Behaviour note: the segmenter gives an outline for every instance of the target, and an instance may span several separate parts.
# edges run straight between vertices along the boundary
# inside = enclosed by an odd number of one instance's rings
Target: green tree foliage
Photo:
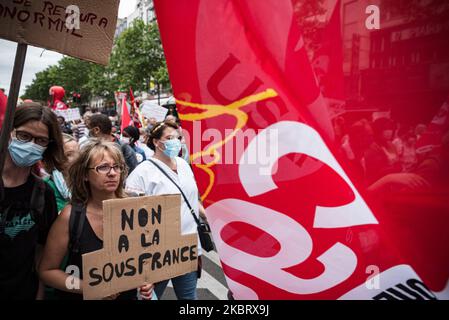
[[[98,96],[113,100],[115,91],[128,91],[131,86],[134,91],[149,91],[150,80],[155,80],[165,86],[170,86],[169,79],[158,28],[157,23],[146,24],[141,20],[137,20],[116,39],[109,66],[102,66],[80,60],[75,58],[65,57],[59,61],[57,65],[51,66],[41,72],[37,73],[32,84],[27,87],[23,98],[44,101],[48,99],[49,88],[54,85],[60,85],[66,89],[66,99],[72,92],[81,93],[81,103],[88,102],[91,97]]]

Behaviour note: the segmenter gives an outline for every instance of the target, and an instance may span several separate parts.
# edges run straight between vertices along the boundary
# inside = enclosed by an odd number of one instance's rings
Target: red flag
[[[213,0],[156,0],[155,5],[169,71],[181,119],[193,142],[192,162],[228,285],[236,299],[394,299],[413,298],[432,299],[436,293],[443,298],[449,276],[448,259],[443,243],[448,242],[442,232],[449,225],[447,204],[430,196],[414,210],[411,201],[416,198],[407,191],[404,176],[384,176],[385,180],[362,190],[360,182],[355,180],[350,165],[339,156],[329,121],[329,114],[304,46],[304,40],[294,18],[292,2],[275,0],[253,1]],[[427,221],[426,228],[420,223],[430,207],[440,225]],[[405,202],[411,214],[404,215],[400,208]],[[379,195],[381,182],[391,188]],[[441,241],[431,240],[433,231],[441,237]],[[390,185],[394,178],[401,183],[400,187]],[[434,244],[438,249],[428,250],[428,244]],[[295,158],[299,154],[307,156],[300,161]],[[421,183],[415,175],[407,177]],[[407,227],[401,230],[400,221]],[[423,265],[424,260],[434,267]]]
[[[6,113],[7,103],[8,98],[7,97],[1,89],[0,92],[0,128],[1,130],[4,119],[5,113]]]
[[[337,0],[331,17],[324,30],[320,46],[314,56],[312,63],[315,72],[325,97],[341,100],[344,100],[344,86],[343,63],[343,52],[341,24],[341,16],[340,12],[341,8],[341,1]]]
[[[123,97],[122,104],[121,126],[121,132],[123,132],[126,127],[134,125],[133,124],[133,123],[130,116],[128,106],[128,104],[125,97]]]
[[[134,97],[132,87],[130,87],[130,91],[131,107],[131,114],[133,121],[135,127],[140,128],[142,127],[142,124],[139,110],[136,102]]]

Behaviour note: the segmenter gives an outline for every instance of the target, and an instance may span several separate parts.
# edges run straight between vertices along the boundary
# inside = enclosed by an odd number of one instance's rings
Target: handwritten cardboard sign
[[[34,45],[82,59],[107,65],[112,48],[117,21],[119,0],[104,0],[100,1],[82,0],[52,0],[48,1],[18,0],[1,0],[0,5],[0,38],[22,43]],[[71,10],[74,8],[80,11]]]
[[[102,250],[83,255],[83,280],[84,286],[83,293],[84,299],[100,299],[121,292],[137,288],[146,283],[153,283],[165,280],[197,270],[198,263],[197,234],[181,235],[180,207],[181,201],[180,195],[164,195],[122,199],[103,201],[104,219],[104,242]]]
[[[53,111],[59,116],[65,117],[64,118],[67,123],[68,122],[69,122],[81,119],[81,117],[80,112],[78,108],[72,108],[74,109],[58,110]]]

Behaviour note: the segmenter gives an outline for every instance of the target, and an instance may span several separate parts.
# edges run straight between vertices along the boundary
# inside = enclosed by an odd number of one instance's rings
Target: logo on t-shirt
[[[22,217],[15,217],[10,221],[6,223],[5,230],[5,234],[10,237],[9,238],[13,239],[19,234],[22,232],[26,232],[30,230],[35,224],[31,216],[31,212],[27,215]]]

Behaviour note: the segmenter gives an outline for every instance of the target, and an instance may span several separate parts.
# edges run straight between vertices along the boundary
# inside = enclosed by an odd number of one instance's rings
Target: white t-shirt
[[[150,195],[180,194],[179,190],[154,164],[149,161],[144,161],[133,170],[126,181],[125,190],[130,193],[134,193]],[[199,218],[199,205],[198,190],[192,170],[186,161],[176,156],[177,169],[178,175],[161,161],[154,158],[150,158],[155,162],[180,186],[197,216]],[[181,194],[181,232],[183,235],[188,234],[197,233],[197,225],[185,201]],[[198,236],[198,255],[202,255],[202,249]]]

